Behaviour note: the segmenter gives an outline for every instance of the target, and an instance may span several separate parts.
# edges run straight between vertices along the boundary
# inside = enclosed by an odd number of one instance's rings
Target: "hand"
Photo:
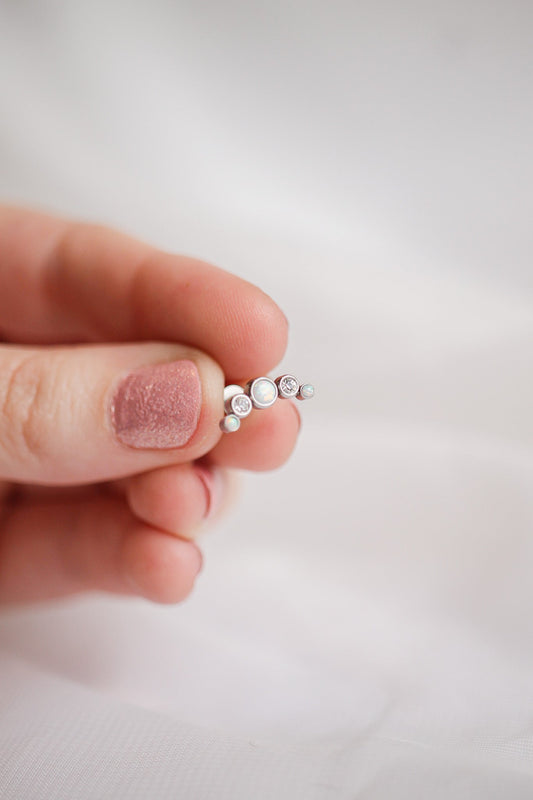
[[[290,455],[300,422],[292,402],[276,403],[268,412],[252,414],[237,434],[221,435],[218,424],[223,414],[223,386],[267,373],[280,361],[286,347],[287,323],[278,306],[258,288],[214,266],[189,258],[169,255],[103,227],[72,223],[20,209],[0,208],[0,597],[1,602],[33,601],[92,589],[143,596],[158,602],[176,602],[188,595],[201,564],[201,555],[191,536],[218,500],[227,467],[257,470],[276,468]]]

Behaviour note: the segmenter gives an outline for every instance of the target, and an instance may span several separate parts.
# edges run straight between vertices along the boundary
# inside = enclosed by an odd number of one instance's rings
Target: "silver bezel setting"
[[[315,389],[314,385],[309,383],[305,383],[300,386],[298,392],[297,399],[304,401],[303,400],[313,399],[315,393]]]
[[[263,376],[250,380],[243,389],[242,385],[230,384],[224,387],[223,398],[225,416],[220,420],[219,427],[225,433],[234,433],[240,428],[241,420],[248,416],[253,408],[264,409],[273,406],[278,398],[285,399],[295,398],[301,401],[313,398],[316,391],[312,383],[300,383],[293,375],[286,373],[275,379]],[[267,398],[266,402],[257,391],[262,388]],[[291,383],[290,388],[286,388],[286,383]]]
[[[279,397],[285,399],[296,397],[299,391],[300,385],[297,379],[292,374],[284,374],[276,379],[275,382],[278,389]],[[289,381],[293,382],[293,388],[288,389],[286,384]]]
[[[239,417],[233,414],[228,414],[221,420],[219,426],[221,430],[225,433],[233,433],[237,431],[240,427],[240,421]]]
[[[260,409],[265,409],[270,407],[274,404],[278,397],[278,388],[275,382],[270,378],[262,376],[255,379],[249,382],[246,388],[249,396],[254,407]],[[272,388],[272,400],[264,401],[257,397],[254,392],[256,392],[259,386],[259,385],[266,381]]]
[[[253,406],[252,402],[249,396],[243,392],[241,392],[232,396],[229,402],[231,413],[242,419],[246,417],[251,413]],[[243,406],[243,401],[246,401],[244,409],[239,406]]]
[[[234,396],[244,393],[244,389],[241,385],[231,384],[224,387],[223,399],[224,401],[224,409],[226,414],[229,414],[233,413],[231,407],[231,401]]]

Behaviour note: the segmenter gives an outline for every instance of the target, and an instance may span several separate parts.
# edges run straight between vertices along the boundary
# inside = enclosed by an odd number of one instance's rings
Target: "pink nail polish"
[[[202,396],[200,378],[196,365],[190,359],[142,367],[135,371],[122,380],[115,393],[111,407],[111,418],[118,439],[125,444],[135,448],[171,449],[183,446],[191,439],[197,427],[201,409]]]

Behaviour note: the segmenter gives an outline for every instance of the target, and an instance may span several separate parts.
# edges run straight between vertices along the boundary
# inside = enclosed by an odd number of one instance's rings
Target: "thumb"
[[[179,463],[197,458],[209,451],[220,438],[218,423],[223,413],[223,374],[216,362],[200,351],[183,346],[160,343],[141,343],[128,345],[62,347],[33,349],[13,346],[0,346],[0,479],[47,484],[79,484],[113,479],[171,463]]]

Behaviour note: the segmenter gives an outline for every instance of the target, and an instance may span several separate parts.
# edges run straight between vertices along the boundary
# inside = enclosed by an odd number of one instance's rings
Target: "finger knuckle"
[[[4,371],[2,408],[4,444],[15,460],[42,462],[46,451],[46,440],[47,420],[52,412],[49,401],[52,394],[50,384],[53,383],[52,370],[46,369],[40,354],[33,353],[18,360]]]

